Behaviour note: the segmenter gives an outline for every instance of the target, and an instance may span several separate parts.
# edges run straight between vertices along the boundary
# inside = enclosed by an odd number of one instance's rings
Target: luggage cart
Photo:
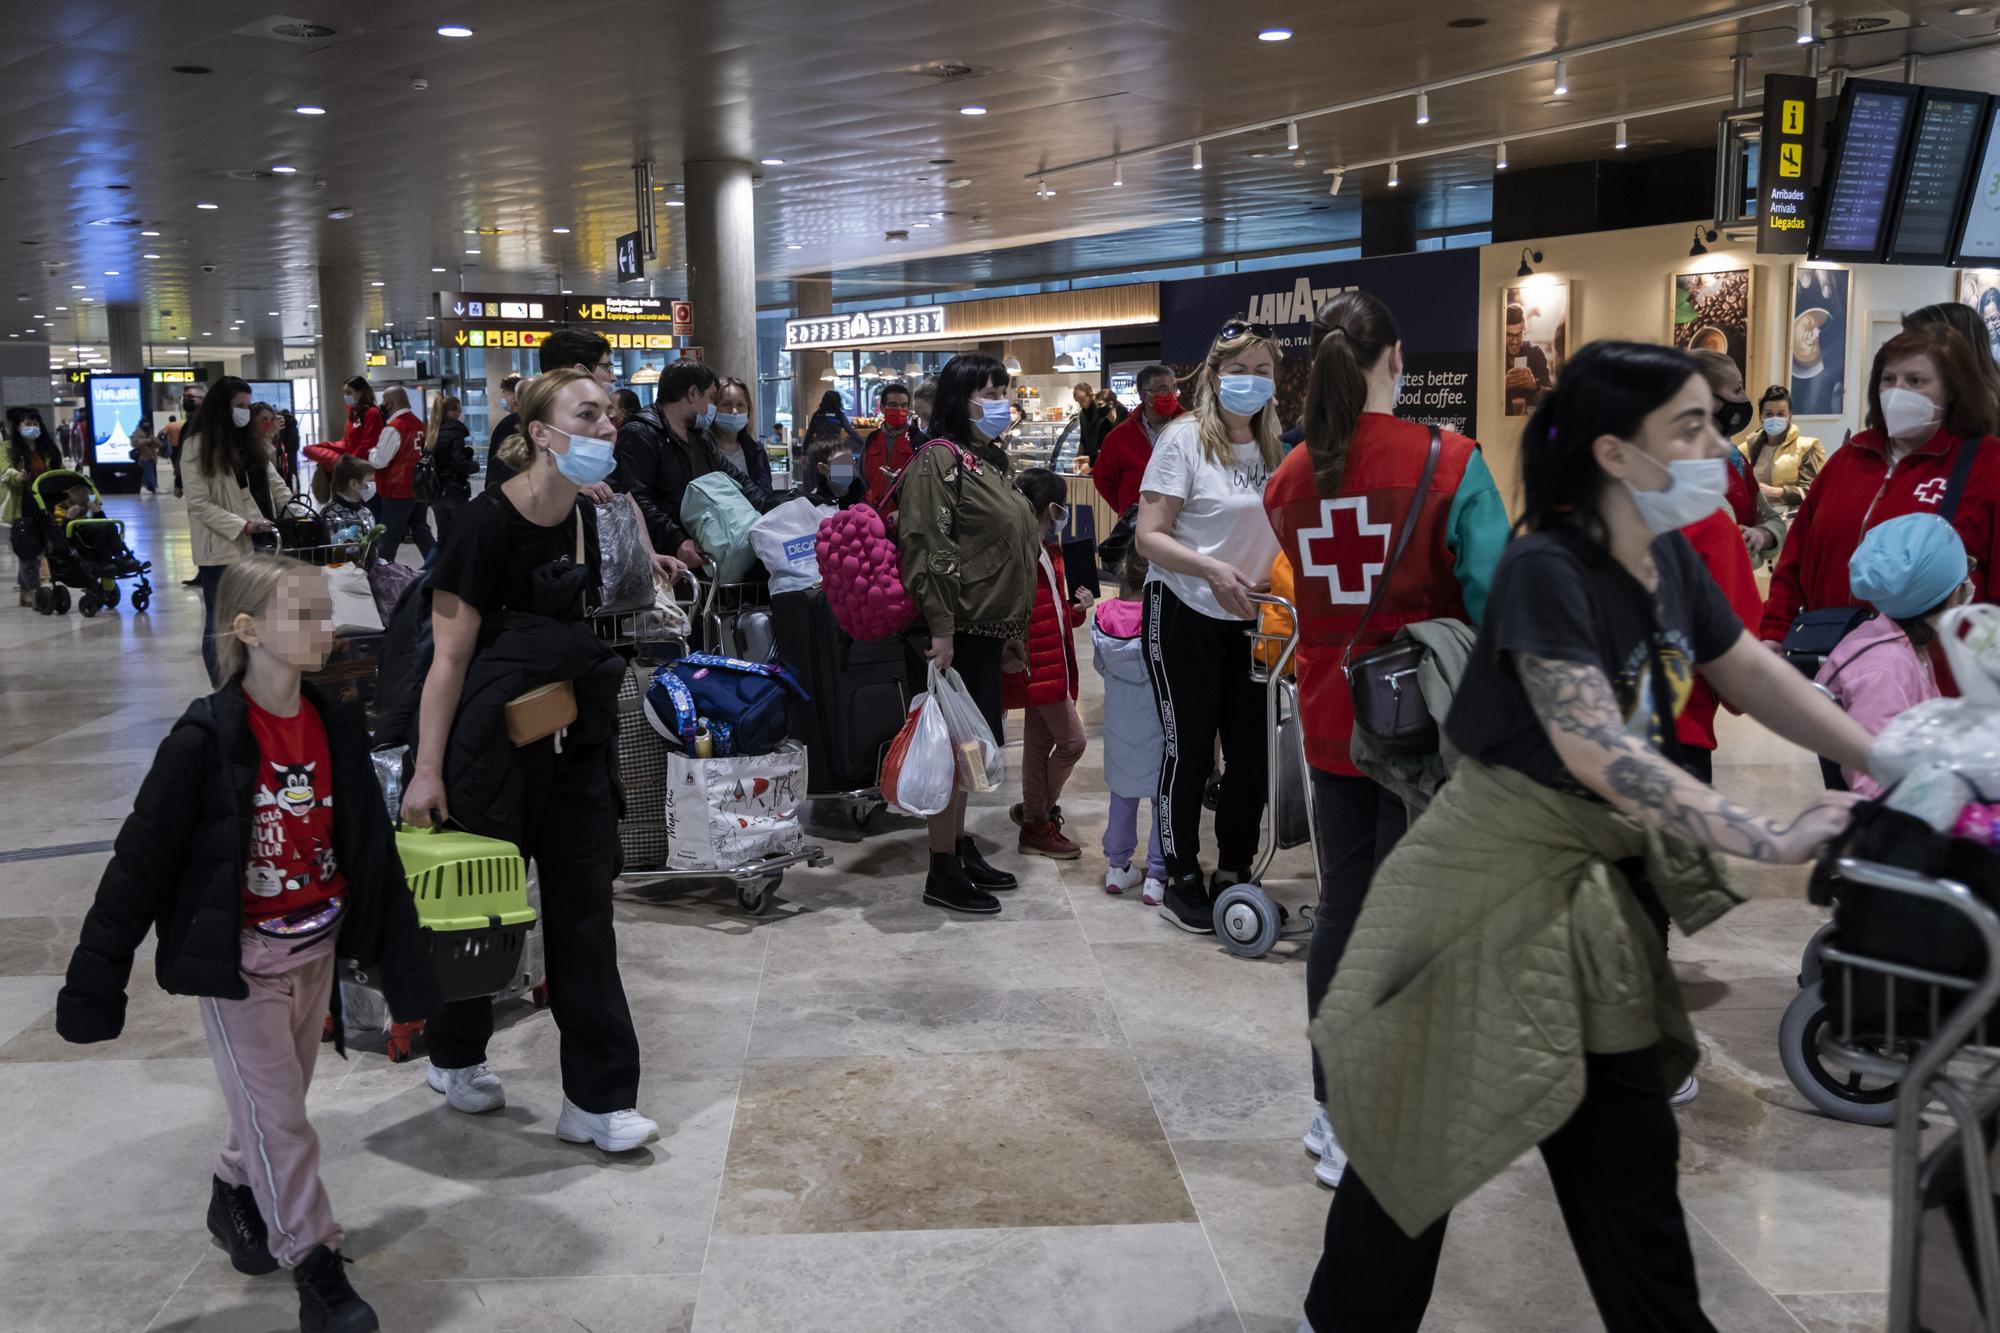
[[[1889,1082],[1894,1089],[1889,1333],[1916,1333],[1921,1328],[1973,1328],[2000,1333],[2000,1220],[1994,1195],[1992,1127],[2000,1110],[2000,1052],[1994,1051],[1987,1021],[2000,999],[2000,916],[1965,885],[1867,861],[1843,857],[1836,865],[1845,892],[1900,896],[1950,912],[1983,946],[1983,965],[1976,977],[1952,975],[1867,954],[1865,944],[1831,941],[1822,949],[1823,984],[1832,988],[1819,1044],[1849,1069]],[[1933,1099],[1943,1104],[1949,1131],[1927,1154],[1923,1149],[1923,1114]],[[1949,1217],[1950,1226],[1925,1227],[1926,1210]],[[1923,1255],[1921,1242],[1947,1251]]]
[[[763,857],[741,865],[727,868],[665,869],[627,869],[618,877],[625,886],[634,888],[679,881],[724,881],[733,885],[739,906],[749,915],[760,916],[768,912],[772,894],[782,884],[785,869],[800,863],[815,867],[831,864],[831,857],[822,846],[806,842],[794,852]]]
[[[690,648],[689,636],[699,633],[699,616],[703,603],[704,585],[692,571],[684,571],[676,581],[676,602],[689,626],[688,635],[667,632],[654,621],[663,614],[653,607],[613,611],[591,611],[588,620],[597,638],[631,660],[666,662],[686,654]],[[687,589],[686,596],[679,593],[683,584]]]
[[[1292,629],[1284,636],[1263,633],[1261,625],[1246,632],[1256,646],[1268,645],[1279,650],[1276,660],[1267,666],[1252,658],[1251,679],[1265,686],[1268,766],[1267,832],[1248,880],[1228,887],[1217,897],[1212,910],[1217,937],[1232,955],[1250,959],[1262,957],[1282,938],[1309,937],[1317,901],[1300,906],[1297,925],[1290,924],[1292,915],[1272,898],[1262,883],[1281,845],[1281,812],[1286,808],[1288,786],[1292,800],[1303,798],[1306,844],[1316,846],[1317,832],[1305,759],[1296,682],[1285,671],[1295,657],[1299,636],[1296,608],[1284,598],[1251,593],[1252,603],[1280,608],[1291,617]]]
[[[760,663],[769,659],[773,645],[769,603],[770,593],[768,581],[761,579],[732,583],[710,581],[694,623],[703,651]]]
[[[296,547],[286,547],[280,542],[277,553],[317,567],[332,567],[351,563],[365,569],[372,563],[373,549],[377,540],[386,532],[386,525],[378,523],[355,540]]]

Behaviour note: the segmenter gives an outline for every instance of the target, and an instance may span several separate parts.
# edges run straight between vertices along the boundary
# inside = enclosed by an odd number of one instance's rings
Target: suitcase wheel
[[[1276,943],[1286,915],[1256,883],[1241,883],[1229,886],[1215,901],[1213,915],[1217,936],[1227,951],[1235,956],[1251,959],[1263,957]]]
[[[530,996],[533,1005],[537,1008],[546,1008],[549,1003],[549,992],[548,983],[545,981],[536,985],[531,989]]]
[[[782,882],[783,877],[781,873],[759,883],[739,883],[736,888],[739,904],[749,915],[760,916],[768,911],[773,894]]]
[[[412,1046],[414,1036],[423,1030],[424,1024],[420,1021],[413,1023],[392,1023],[386,1037],[386,1055],[391,1064],[404,1063],[411,1059],[413,1053]]]
[[[885,808],[885,802],[877,800],[860,800],[849,803],[849,816],[857,830],[865,830],[878,812]]]

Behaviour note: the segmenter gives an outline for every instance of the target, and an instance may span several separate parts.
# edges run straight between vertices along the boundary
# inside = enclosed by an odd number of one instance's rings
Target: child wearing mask
[[[343,456],[334,467],[331,480],[331,496],[322,513],[333,541],[357,541],[375,525],[376,519],[368,504],[376,495],[375,470],[367,459],[355,456]]]
[[[1140,800],[1152,802],[1151,832],[1143,872],[1142,902],[1155,907],[1162,901],[1166,872],[1161,843],[1158,779],[1165,741],[1145,658],[1143,591],[1149,562],[1135,551],[1129,552],[1119,570],[1119,596],[1098,604],[1092,626],[1095,669],[1104,680],[1103,773],[1109,795],[1107,825],[1101,844],[1107,861],[1104,891],[1120,895],[1142,881],[1142,871],[1131,863],[1138,844],[1137,825]]]
[[[319,572],[296,561],[253,553],[227,566],[213,600],[220,689],[192,703],[163,742],[117,839],[57,1000],[57,1030],[68,1042],[95,1043],[121,1035],[135,951],[150,932],[158,935],[155,978],[167,993],[196,996],[230,1121],[212,1183],[206,1225],[237,1271],[251,1276],[291,1269],[304,1329],[362,1333],[379,1327],[374,1311],[350,1286],[305,1104],[327,1014],[339,1015],[335,953],[377,974],[396,1020],[427,1020],[443,1003],[369,758],[369,738],[358,708],[334,703],[302,678],[322,665],[333,640],[332,603]]]
[[[1867,531],[1848,564],[1853,596],[1872,605],[1879,614],[1847,634],[1822,665],[1816,681],[1828,690],[1854,720],[1876,736],[1905,709],[1942,695],[1928,656],[1939,620],[1948,609],[1973,601],[1968,555],[1952,523],[1933,513],[1915,513],[1893,518]],[[1850,790],[1870,799],[1881,795],[1881,787],[1865,774],[1842,769]]]
[[[1020,829],[1018,851],[1067,861],[1081,856],[1080,848],[1062,833],[1064,819],[1057,800],[1088,743],[1075,705],[1080,683],[1072,631],[1082,624],[1095,599],[1087,588],[1068,595],[1060,538],[1068,516],[1066,484],[1047,468],[1028,468],[1014,482],[1034,510],[1043,536],[1035,600],[1028,624],[1026,669],[1002,672],[1003,706],[1024,709],[1022,780],[1023,799],[1011,812]]]

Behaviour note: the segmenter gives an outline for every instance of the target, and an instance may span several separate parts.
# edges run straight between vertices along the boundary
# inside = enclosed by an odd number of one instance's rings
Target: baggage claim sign
[[[437,292],[434,297],[438,327],[437,337],[443,345],[462,348],[535,349],[560,326],[583,327],[602,334],[615,350],[676,350],[692,335],[692,307],[688,301],[657,297],[564,295],[467,292]]]

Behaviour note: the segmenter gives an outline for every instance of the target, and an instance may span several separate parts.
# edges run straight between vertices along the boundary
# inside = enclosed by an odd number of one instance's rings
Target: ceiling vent
[[[264,37],[299,45],[312,45],[327,41],[336,35],[336,30],[328,25],[290,16],[272,16],[235,29],[233,35]]]
[[[992,67],[975,66],[955,61],[938,61],[905,67],[900,72],[942,82],[949,82],[977,77],[994,72]]]
[[[886,242],[906,242],[909,238],[909,232],[905,229],[893,229],[885,231],[884,238]]]
[[[1827,36],[1833,38],[1850,37],[1878,31],[1891,26],[1892,19],[1879,15],[1864,15],[1833,20],[1825,25],[1824,31]]]

